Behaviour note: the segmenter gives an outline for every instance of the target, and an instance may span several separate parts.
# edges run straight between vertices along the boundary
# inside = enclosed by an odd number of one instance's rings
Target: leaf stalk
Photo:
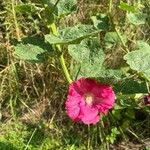
[[[59,46],[57,43],[56,48],[59,53],[61,53],[59,57],[59,59],[61,66],[63,72],[65,77],[69,84],[73,81],[72,80],[70,76],[69,72],[65,63],[65,60],[61,49],[60,44]],[[50,26],[50,28],[52,32],[54,35],[58,35],[58,32],[55,24],[53,22]]]

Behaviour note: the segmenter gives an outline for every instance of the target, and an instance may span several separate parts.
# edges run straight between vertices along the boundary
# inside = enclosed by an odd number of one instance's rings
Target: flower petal
[[[81,98],[79,95],[75,95],[77,96],[72,97],[74,96],[68,96],[66,101],[65,104],[66,108],[75,107],[73,106],[78,106],[80,102]]]
[[[84,94],[82,91],[81,86],[83,78],[80,79],[76,81],[74,81],[70,84],[69,89],[68,95],[73,96],[75,96],[80,95],[80,96]]]
[[[75,121],[78,120],[78,116],[80,111],[80,108],[77,106],[72,107],[67,109],[67,113],[70,118]]]
[[[99,110],[99,111],[103,113],[108,111],[107,110],[107,109],[111,109],[114,105],[115,101],[115,95],[111,87],[107,85],[105,85],[97,84],[93,89],[92,91],[96,98],[95,99],[95,104]]]
[[[79,118],[81,118],[82,122],[86,124],[94,124],[98,122],[99,121],[99,117],[97,108],[92,107],[87,105],[83,106],[82,105],[80,112]]]
[[[82,78],[81,84],[80,87],[83,92],[83,93],[87,93],[91,92],[94,87],[95,87],[96,81],[88,78]]]

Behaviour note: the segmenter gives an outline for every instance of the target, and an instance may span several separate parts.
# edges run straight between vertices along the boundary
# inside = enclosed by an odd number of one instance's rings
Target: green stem
[[[90,150],[90,125],[88,125],[88,141],[87,146],[87,150]]]
[[[54,35],[58,35],[58,32],[55,24],[53,23],[47,26],[51,29],[51,30]]]
[[[101,130],[103,130],[101,122],[100,123],[99,130],[101,131],[99,132],[100,134],[101,145],[102,145],[104,141],[103,136],[103,131]]]
[[[67,79],[68,83],[71,83],[72,82],[72,78],[71,80],[70,75],[66,65],[65,62],[62,51],[60,45],[58,45],[57,43],[56,48],[59,53],[60,54],[61,53],[60,57],[59,55],[59,59],[61,66],[61,67],[66,79]],[[53,23],[49,26],[51,30],[54,35],[58,35],[58,32],[55,24]]]
[[[109,0],[109,11],[108,9],[109,13],[111,13],[112,7],[112,0]]]
[[[21,40],[20,37],[18,23],[16,17],[17,19],[15,9],[15,1],[13,0],[11,0],[12,10],[13,15],[14,19],[14,23],[16,32],[17,39],[20,41]]]
[[[147,81],[148,80],[145,80],[148,93],[150,92],[149,85]]]
[[[57,0],[55,4],[54,5],[54,9],[56,7],[60,0]]]
[[[72,81],[70,77],[70,75],[66,66],[65,61],[62,53],[60,57],[61,58],[59,58],[62,69],[66,78],[69,84],[70,83],[72,82]]]
[[[24,150],[27,150],[30,143],[34,135],[37,130],[37,127],[36,127],[33,132],[26,146]]]
[[[125,43],[119,31],[119,29],[118,31],[116,27],[115,30],[121,42],[124,47],[126,52],[128,53],[129,51],[126,45],[125,44]]]

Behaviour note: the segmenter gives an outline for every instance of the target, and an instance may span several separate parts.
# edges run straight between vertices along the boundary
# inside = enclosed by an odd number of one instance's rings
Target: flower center
[[[93,103],[94,99],[94,95],[92,93],[88,93],[86,94],[85,95],[85,100],[86,104],[91,105]]]

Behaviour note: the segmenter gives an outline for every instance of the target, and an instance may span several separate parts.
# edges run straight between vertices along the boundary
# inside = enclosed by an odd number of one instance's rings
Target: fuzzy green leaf
[[[51,51],[52,49],[52,47],[48,44],[44,42],[45,41],[40,39],[40,38],[31,37],[27,37],[29,38],[22,39],[22,42],[18,43],[14,46],[15,51],[14,54],[16,57],[17,58],[31,62],[36,63],[44,61],[47,57],[48,51]]]
[[[77,2],[77,0],[60,0],[60,1],[57,6],[58,8],[58,14],[59,16],[68,14],[75,10]]]
[[[100,30],[105,31],[109,29],[109,20],[108,16],[104,14],[99,14],[101,15],[93,16],[91,18],[92,20],[95,28]]]
[[[129,64],[131,69],[136,70],[138,72],[143,73],[144,76],[149,79],[150,75],[149,73],[150,73],[149,71],[150,67],[150,45],[149,47],[148,43],[143,42],[139,41],[137,45],[138,50],[132,51],[128,53],[124,56],[124,58],[127,62],[127,64]]]
[[[137,41],[136,48],[137,49],[145,51],[146,49],[146,51],[150,51],[150,47],[149,44],[143,41]]]
[[[57,0],[40,0],[41,2],[42,3],[47,4],[50,10],[54,9],[53,10],[53,11],[55,14],[56,15],[59,17],[64,16],[70,13],[76,9],[77,0],[60,0],[57,5],[56,7],[55,5]]]
[[[99,77],[107,79],[112,79],[115,80],[113,79],[120,80],[123,74],[122,70],[118,69],[106,69],[103,65],[103,69],[102,67],[100,74],[99,73]]]
[[[128,61],[127,62],[130,66],[130,68],[139,72],[145,71],[146,70],[150,68],[150,52],[141,50],[138,50],[130,52],[124,56],[124,59]]]
[[[147,78],[146,79],[150,81],[150,69],[143,71],[143,75]]]
[[[115,32],[107,32],[105,35],[104,39],[106,47],[109,48],[110,48],[114,45],[117,44],[121,44],[122,43],[117,33]],[[122,38],[125,44],[127,41],[127,37],[124,35],[122,35]]]
[[[77,61],[81,63],[81,68],[80,72],[83,76],[90,77],[95,77],[99,76],[104,60],[104,53],[99,44],[96,40],[92,39],[94,40],[83,40],[80,44],[74,45],[69,45],[68,50],[70,55]]]
[[[116,32],[107,32],[104,39],[106,43],[107,42],[108,43],[113,43],[111,44],[116,43],[121,43],[121,41],[119,37]],[[123,39],[126,44],[126,42],[127,40],[125,35],[124,37],[123,35]]]
[[[92,40],[88,39],[84,40],[79,44],[71,45],[68,46],[68,51],[69,53],[72,57],[75,60],[79,63],[81,64],[79,66],[75,65],[74,69],[72,69],[73,73],[76,77],[77,73],[80,78],[80,76],[93,77],[99,77],[107,79],[115,79],[120,80],[120,79],[122,75],[122,71],[120,70],[106,69],[105,66],[104,62],[105,58],[105,55],[99,44],[98,39],[94,39],[94,37]]]
[[[133,24],[134,25],[140,25],[145,24],[147,16],[146,14],[142,13],[128,13],[127,16],[129,23]]]
[[[49,34],[45,35],[45,37],[46,41],[47,41],[51,44],[71,44],[78,43],[83,39],[93,35],[99,32],[98,30],[93,29],[91,25],[83,25],[82,24],[72,27],[68,27],[60,31],[59,30],[59,34],[58,36],[51,34]]]

